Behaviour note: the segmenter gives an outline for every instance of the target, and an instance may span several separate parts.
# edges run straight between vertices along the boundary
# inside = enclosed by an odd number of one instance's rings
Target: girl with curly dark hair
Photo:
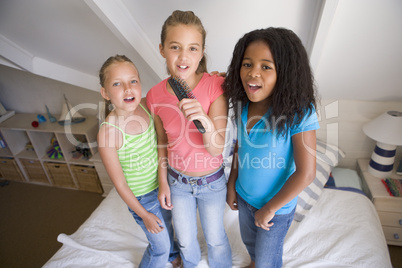
[[[234,110],[234,114],[237,124],[237,142],[228,184],[227,202],[232,210],[239,210],[239,220],[242,239],[251,257],[250,267],[282,267],[283,242],[294,215],[298,194],[314,180],[316,167],[315,149],[316,145],[316,131],[319,127],[315,110],[316,104],[314,81],[306,51],[297,35],[290,30],[282,28],[269,28],[252,31],[244,35],[236,45],[223,87],[230,105]]]

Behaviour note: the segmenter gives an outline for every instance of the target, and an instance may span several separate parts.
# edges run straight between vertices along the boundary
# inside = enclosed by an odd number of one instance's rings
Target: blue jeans
[[[282,267],[282,259],[284,239],[293,220],[295,209],[288,214],[279,215],[275,215],[271,221],[275,224],[267,231],[255,225],[255,213],[258,209],[248,204],[244,199],[237,195],[239,214],[239,220],[241,236],[251,258],[251,260],[255,262],[256,268],[263,267]]]
[[[145,251],[139,267],[160,268],[158,267],[165,268],[167,262],[173,261],[179,255],[179,251],[174,239],[174,235],[171,217],[171,212],[166,210],[162,209],[158,200],[158,189],[156,189],[151,192],[141,196],[137,196],[137,199],[144,208],[158,217],[162,222],[163,230],[157,234],[155,234],[148,232],[142,218],[137,215],[131,208],[128,208],[137,223],[144,231],[149,242],[149,244]]]
[[[231,248],[224,228],[223,219],[226,201],[226,179],[224,174],[218,179],[208,184],[197,185],[187,184],[177,180],[168,173],[168,180],[171,192],[171,200],[174,207],[172,213],[174,225],[183,263],[185,268],[196,267],[201,258],[201,252],[197,237],[197,207],[199,213],[201,225],[208,248],[208,259],[209,267],[224,268],[232,266]],[[183,174],[179,175],[188,180],[192,178]],[[177,173],[179,172],[169,167]]]

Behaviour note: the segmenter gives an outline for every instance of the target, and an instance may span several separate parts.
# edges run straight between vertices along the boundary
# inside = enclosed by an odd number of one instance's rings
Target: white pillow
[[[230,173],[232,164],[234,149],[236,144],[237,136],[237,127],[235,122],[233,119],[233,115],[234,113],[233,108],[230,108],[228,114],[228,120],[226,129],[225,140],[225,145],[222,154],[224,162],[224,170],[226,177],[227,181],[228,180]]]
[[[324,186],[326,183],[333,168],[338,164],[339,160],[345,157],[345,153],[341,149],[334,145],[331,145],[317,139],[316,146],[317,153],[316,156],[317,160],[316,165],[316,177],[312,183],[308,186],[299,194],[295,213],[294,220],[299,222],[302,221],[305,216],[312,207],[317,201],[321,194]]]
[[[361,190],[362,190],[362,185],[361,180],[357,172],[357,171],[351,169],[335,167],[332,171],[333,179],[334,177],[335,187],[348,187],[355,188]]]

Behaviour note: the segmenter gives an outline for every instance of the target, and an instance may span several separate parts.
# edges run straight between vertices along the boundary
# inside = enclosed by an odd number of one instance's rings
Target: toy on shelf
[[[8,147],[6,142],[3,137],[1,133],[0,134],[0,148],[7,148]]]
[[[83,145],[85,144],[81,144],[77,145],[75,150],[71,152],[73,153],[73,159],[80,159],[82,156],[82,159],[87,160],[92,156],[90,151],[89,148],[85,148],[87,147]]]
[[[30,124],[35,128],[37,128],[38,127],[40,123],[46,122],[46,118],[43,115],[39,114],[37,115],[38,121],[34,121]]]
[[[72,108],[67,99],[65,95],[64,94],[65,103],[63,104],[62,111],[61,115],[58,122],[61,125],[67,125],[80,123],[85,121],[86,118],[84,117],[77,111],[76,112],[74,108]]]
[[[34,148],[31,142],[27,142],[29,143],[26,143],[25,148],[27,151],[34,151]]]
[[[39,124],[40,123],[46,122],[46,119],[43,115],[39,114],[37,116]]]
[[[50,112],[48,107],[46,106],[48,105],[45,105],[47,112],[48,117],[51,123],[52,122],[53,123],[57,121],[57,120]]]
[[[51,159],[59,159],[63,158],[63,155],[61,151],[60,144],[59,146],[58,142],[54,136],[51,140],[51,146],[49,150],[47,152],[48,157]]]

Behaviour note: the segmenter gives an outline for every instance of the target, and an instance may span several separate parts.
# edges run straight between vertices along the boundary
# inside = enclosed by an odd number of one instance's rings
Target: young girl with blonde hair
[[[145,99],[141,99],[141,86],[139,74],[137,69],[130,59],[123,55],[117,55],[107,59],[99,73],[102,97],[113,105],[113,109],[107,116],[100,128],[98,135],[99,152],[104,165],[119,195],[127,205],[131,214],[144,231],[149,242],[141,261],[139,267],[152,267],[165,268],[167,261],[172,262],[173,267],[180,267],[181,262],[178,250],[174,243],[170,211],[162,209],[157,199],[158,187],[158,160],[156,138],[153,119],[147,109]]]

